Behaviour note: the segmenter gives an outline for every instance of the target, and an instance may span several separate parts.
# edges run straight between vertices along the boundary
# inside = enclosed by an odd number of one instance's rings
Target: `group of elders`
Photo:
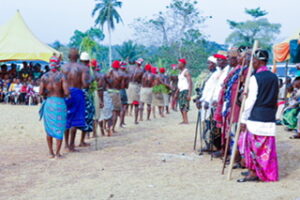
[[[197,102],[198,109],[201,110],[201,119],[205,125],[202,136],[207,146],[201,151],[210,151],[214,149],[214,156],[224,157],[223,162],[228,162],[227,155],[232,153],[233,142],[238,142],[238,153],[234,168],[246,168],[249,170],[241,173],[243,177],[237,182],[260,181],[278,181],[279,178],[275,136],[275,126],[277,106],[278,91],[279,89],[277,76],[268,70],[267,66],[269,55],[267,51],[258,48],[252,56],[252,50],[248,47],[242,46],[238,48],[233,48],[227,52],[221,51],[214,55],[208,58],[208,66],[210,73],[201,85],[201,89],[202,93]],[[253,67],[249,81],[248,90],[245,85],[251,59],[253,59]],[[237,141],[233,140],[236,133],[237,125],[240,120],[241,124],[241,132]],[[244,111],[240,114],[242,101],[245,101]]]
[[[172,76],[166,75],[166,69],[154,67],[149,64],[143,65],[144,60],[140,59],[128,65],[124,62],[116,61],[112,62],[111,69],[106,73],[101,73],[101,70],[96,60],[90,60],[89,56],[86,52],[80,53],[75,49],[71,49],[69,55],[69,62],[61,67],[58,61],[60,59],[50,58],[50,64],[51,70],[41,78],[40,93],[45,99],[40,110],[40,117],[43,118],[47,139],[50,154],[50,158],[61,157],[60,151],[63,138],[65,141],[65,147],[70,152],[76,151],[75,146],[75,139],[77,130],[82,131],[80,142],[81,147],[90,146],[85,142],[86,136],[93,132],[93,137],[97,137],[96,129],[99,125],[102,135],[112,136],[116,132],[115,129],[118,119],[121,128],[125,125],[125,117],[127,112],[134,110],[134,123],[138,125],[138,121],[143,121],[144,109],[145,107],[147,120],[150,120],[151,112],[155,118],[155,108],[158,108],[160,117],[164,117],[164,113],[169,113],[169,105],[171,99],[171,109],[176,110],[178,101],[183,120],[183,125],[188,123],[187,113],[192,92],[192,82],[191,77],[186,67],[186,59],[180,59],[177,65],[173,65],[173,70],[178,72],[178,75]],[[53,137],[57,140],[56,152],[53,149]],[[130,111],[129,106],[132,106]]]

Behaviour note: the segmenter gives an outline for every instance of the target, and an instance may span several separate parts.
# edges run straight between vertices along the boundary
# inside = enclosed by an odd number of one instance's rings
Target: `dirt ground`
[[[292,134],[284,132],[282,128],[278,128],[278,147],[281,181],[276,183],[237,183],[236,181],[241,171],[234,171],[232,181],[227,181],[225,176],[221,175],[222,162],[218,159],[210,160],[209,155],[199,156],[192,150],[197,110],[190,111],[191,124],[179,126],[180,118],[179,113],[173,113],[166,118],[154,119],[150,122],[146,121],[137,126],[133,124],[133,118],[127,118],[127,127],[119,130],[119,134],[111,138],[105,137],[99,137],[97,142],[98,150],[94,147],[96,143],[94,139],[88,140],[93,146],[86,148],[81,148],[79,153],[64,153],[64,158],[60,160],[50,160],[47,156],[47,148],[42,123],[38,121],[38,107],[0,105],[0,200],[27,200],[47,200],[74,199],[83,200],[94,199],[105,200],[109,199],[124,200],[193,200],[228,199],[233,200],[237,199],[292,200],[300,199],[300,156],[299,152],[300,146],[300,141],[287,139]]]

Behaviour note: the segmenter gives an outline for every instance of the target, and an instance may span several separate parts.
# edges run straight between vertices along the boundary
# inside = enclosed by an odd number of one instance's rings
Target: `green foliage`
[[[120,46],[115,46],[115,49],[121,58],[123,60],[128,62],[128,61],[132,62],[138,59],[142,54],[144,50],[144,47],[140,45],[135,44],[132,40],[128,40],[130,41],[125,42]]]
[[[254,18],[256,19],[257,18],[265,16],[269,13],[268,12],[264,10],[260,10],[262,9],[259,7],[255,9],[245,9],[245,13],[250,15]]]
[[[236,46],[244,45],[247,46],[252,46],[255,40],[258,40],[261,48],[264,48],[270,50],[277,34],[279,34],[281,26],[280,24],[271,23],[265,18],[260,18],[268,14],[259,8],[254,9],[246,9],[245,13],[250,15],[255,19],[242,22],[239,22],[228,20],[228,24],[233,31],[226,39],[226,43]]]
[[[122,22],[122,18],[121,17],[117,11],[116,8],[120,8],[122,7],[122,3],[121,1],[113,0],[97,0],[95,1],[100,3],[96,3],[95,7],[93,10],[92,14],[93,18],[97,13],[96,21],[95,19],[95,25],[100,25],[102,28],[102,30],[104,25],[106,22],[109,27],[113,30],[114,30],[115,26],[115,22],[117,23]]]

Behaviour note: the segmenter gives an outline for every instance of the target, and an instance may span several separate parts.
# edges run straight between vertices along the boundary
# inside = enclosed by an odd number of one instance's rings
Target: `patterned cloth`
[[[143,88],[141,88],[140,97],[141,97],[140,100],[141,102],[147,104],[151,104],[152,102],[152,97],[153,99],[152,95],[153,96],[152,92],[152,88],[141,87]]]
[[[128,103],[128,99],[126,89],[121,89],[120,91],[121,101],[122,105],[127,105]]]
[[[139,102],[140,100],[140,95],[141,85],[136,83],[130,82],[129,85],[127,92],[128,98],[128,103],[131,104],[134,102]]]
[[[104,106],[101,110],[101,115],[99,119],[99,121],[107,120],[111,118],[112,118],[112,114],[113,108],[112,99],[107,91],[105,91],[103,95],[105,96],[103,96],[104,102]]]
[[[91,132],[93,131],[93,127],[95,110],[93,103],[93,99],[91,95],[89,95],[89,93],[88,89],[84,89],[85,105],[85,126],[81,128],[80,129],[85,132]]]
[[[94,120],[98,120],[100,117],[100,113],[101,115],[100,110],[100,101],[99,96],[97,91],[94,91],[93,99],[95,111],[94,118]]]
[[[163,93],[164,105],[165,106],[169,106],[169,98],[170,98],[169,94],[167,94]]]
[[[276,138],[273,136],[260,136],[252,134],[248,131],[245,137],[246,137],[245,148],[244,147],[245,153],[244,151],[246,166],[249,170],[254,170],[261,181],[267,182],[278,181],[279,179],[279,175],[277,155],[276,148]]]
[[[67,109],[64,98],[56,97],[48,97],[43,103],[39,113],[41,120],[43,117],[44,121],[44,124],[46,133],[50,136],[57,139],[62,140],[63,138],[64,133],[66,129],[67,111]]]
[[[114,111],[120,111],[122,107],[120,92],[120,90],[113,89],[109,89],[108,91],[110,96],[112,100],[113,108]]]
[[[75,127],[79,128],[80,127],[84,127],[86,123],[85,122],[85,98],[84,93],[82,89],[74,88],[70,88],[70,98],[66,98],[67,112],[67,129],[72,128],[70,127]]]
[[[189,111],[189,100],[188,102],[187,98],[189,91],[187,90],[182,90],[184,91],[180,91],[179,95],[179,99],[178,100],[179,106],[181,111],[185,112]]]

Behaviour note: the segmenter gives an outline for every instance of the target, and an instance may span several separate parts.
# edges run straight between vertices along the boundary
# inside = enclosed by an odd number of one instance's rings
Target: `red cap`
[[[218,58],[221,59],[227,60],[227,57],[221,54],[214,54],[214,57],[218,59]]]
[[[157,68],[156,67],[152,67],[151,70],[152,75],[153,74],[157,74]]]
[[[186,65],[187,63],[186,59],[179,59],[178,61]]]
[[[145,69],[144,67],[145,71],[151,72],[152,66],[149,64],[145,65]]]
[[[97,67],[98,65],[98,63],[96,59],[92,59],[90,62],[90,67]]]
[[[173,69],[175,69],[177,66],[177,64],[172,64],[171,67]]]
[[[166,69],[164,68],[160,68],[160,73],[162,74],[166,72]]]
[[[121,66],[120,61],[116,60],[117,61],[113,61],[112,66],[112,68],[117,69],[119,69]]]

